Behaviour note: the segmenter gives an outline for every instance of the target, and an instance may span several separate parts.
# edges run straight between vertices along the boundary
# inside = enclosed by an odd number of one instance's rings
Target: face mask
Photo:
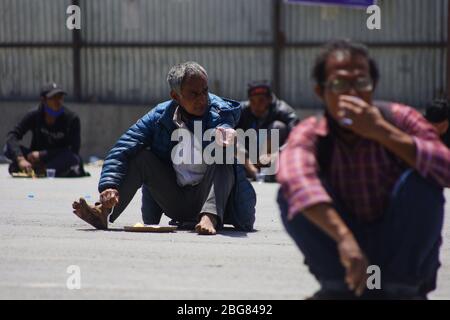
[[[57,117],[63,114],[64,113],[64,109],[62,106],[60,110],[56,111],[52,110],[51,108],[46,105],[44,105],[44,109],[46,113],[50,115],[50,116]]]

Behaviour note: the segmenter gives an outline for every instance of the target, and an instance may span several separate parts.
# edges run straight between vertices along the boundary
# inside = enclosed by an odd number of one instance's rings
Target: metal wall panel
[[[83,64],[82,77],[82,89],[85,99],[92,101],[154,103],[169,99],[169,90],[166,80],[167,73],[174,64],[190,60],[196,61],[205,67],[209,76],[210,91],[234,99],[246,99],[246,83],[253,79],[270,79],[272,70],[271,51],[266,49],[204,48],[132,48],[89,48],[82,51]]]
[[[282,75],[280,88],[281,92],[277,93],[280,97],[288,102],[293,108],[308,108],[317,107],[319,101],[315,98],[313,90],[313,83],[310,76],[314,59],[319,50],[316,48],[305,48],[303,49],[288,49],[283,52],[281,75]]]
[[[17,43],[30,42],[70,42],[72,38],[71,31],[67,29],[66,24],[67,15],[66,11],[71,2],[70,0],[0,0],[0,43],[13,42]]]
[[[413,106],[417,108],[424,108],[427,103],[432,99],[440,95],[445,89],[444,75],[446,70],[442,68],[442,50],[425,48],[420,48],[416,49],[380,49],[372,50],[374,56],[378,61],[381,74],[381,78],[380,85],[378,89],[378,97],[386,100],[396,100]]]
[[[289,42],[296,42],[315,41],[324,42],[336,38],[348,38],[368,42],[441,42],[446,41],[447,17],[448,0],[378,0],[381,11],[381,30],[369,30],[366,25],[366,21],[369,16],[364,9],[355,9],[332,7],[323,7],[288,4],[283,5],[283,29]]]
[[[271,11],[271,0],[133,0],[82,0],[81,4],[85,20],[85,28],[82,28],[83,36],[87,41],[102,42],[219,42],[229,41],[236,42],[242,41],[255,42],[268,41],[272,40]]]
[[[39,90],[44,83],[51,81],[55,81],[61,84],[68,91],[70,99],[73,86],[72,53],[71,49],[57,48],[46,49],[34,48],[0,48],[0,80],[0,97],[6,97],[10,99],[37,99],[39,96]]]
[[[151,47],[151,43],[193,43],[198,42],[255,44],[272,40],[272,0],[80,0],[82,15],[81,37],[85,41],[81,54],[82,100],[114,102],[154,103],[168,98],[168,90],[165,78],[168,70],[173,64],[188,60],[196,60],[208,69],[212,91],[236,99],[245,99],[247,81],[254,79],[272,79],[273,56],[271,47]],[[446,48],[427,48],[423,43],[445,43],[447,36],[446,32],[448,0],[378,0],[382,13],[382,30],[369,31],[365,26],[367,15],[364,10],[323,8],[283,4],[281,21],[288,43],[316,42],[321,43],[331,39],[345,37],[373,43],[392,43],[392,48],[372,48],[372,52],[379,61],[382,79],[376,95],[380,98],[400,101],[419,107],[441,91],[445,84]],[[72,48],[0,48],[0,99],[35,98],[41,83],[51,79],[63,83],[71,94],[73,83]],[[72,0],[0,0],[0,43],[51,42],[56,44],[71,43],[73,33],[66,29],[66,9]],[[295,107],[317,107],[319,104],[311,89],[310,71],[318,48],[287,48],[282,53],[280,95]],[[88,47],[92,43],[146,43],[147,47]],[[418,45],[409,48],[396,46],[398,42]]]

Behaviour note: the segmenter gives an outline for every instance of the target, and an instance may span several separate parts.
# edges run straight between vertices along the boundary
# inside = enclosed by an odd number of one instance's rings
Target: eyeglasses
[[[374,87],[373,82],[370,78],[366,77],[361,77],[354,80],[349,80],[338,78],[325,82],[325,87],[331,91],[336,94],[340,94],[348,92],[352,88],[359,92],[372,92]]]

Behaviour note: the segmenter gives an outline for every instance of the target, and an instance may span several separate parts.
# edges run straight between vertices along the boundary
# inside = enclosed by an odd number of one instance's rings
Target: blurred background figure
[[[427,106],[425,111],[424,116],[436,129],[443,142],[446,146],[450,148],[450,132],[449,127],[450,113],[448,104],[448,100],[444,99],[436,99]]]
[[[237,127],[245,131],[249,129],[255,129],[259,139],[259,130],[263,129],[268,130],[267,141],[258,141],[258,154],[260,162],[254,164],[247,160],[245,165],[247,176],[254,179],[260,171],[262,166],[269,166],[271,162],[275,160],[279,150],[271,150],[270,130],[275,129],[279,130],[279,141],[278,146],[282,147],[286,140],[292,128],[297,124],[299,120],[294,109],[284,101],[277,98],[273,92],[269,81],[264,80],[260,81],[254,81],[248,84],[248,100],[242,103],[242,113]],[[275,180],[273,176],[267,176],[266,181]],[[245,150],[249,152],[249,146],[246,142]]]
[[[6,157],[12,162],[9,167],[10,174],[21,172],[34,173],[39,176],[46,175],[46,169],[55,169],[55,173],[57,177],[77,176],[81,176],[85,175],[79,153],[81,139],[80,136],[80,121],[77,115],[64,106],[64,96],[66,93],[61,86],[53,82],[43,85],[40,94],[40,102],[38,106],[27,113],[20,121],[7,135],[6,144],[4,152]],[[26,147],[20,144],[23,137],[30,130],[32,135],[30,147]]]

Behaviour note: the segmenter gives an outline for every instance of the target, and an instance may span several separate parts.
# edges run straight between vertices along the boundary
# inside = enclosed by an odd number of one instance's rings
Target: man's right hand
[[[17,160],[18,166],[21,171],[26,171],[24,172],[31,173],[32,171],[32,164],[23,157],[19,157]]]
[[[119,192],[115,189],[107,189],[100,193],[100,201],[103,207],[107,209],[113,208],[119,201]]]
[[[345,269],[346,273],[345,280],[350,290],[354,291],[357,296],[361,296],[366,287],[367,277],[367,269],[369,264],[366,257],[360,248],[356,240],[352,234],[348,234],[340,239],[338,242],[338,250],[340,257],[341,262]]]
[[[37,164],[40,160],[40,155],[39,151],[33,151],[29,153],[26,158],[27,158],[28,161],[33,164]]]
[[[252,179],[256,179],[256,177],[259,172],[258,168],[254,165],[247,159],[245,163],[245,168],[247,172],[247,173]]]
[[[366,286],[368,261],[358,244],[353,234],[331,204],[327,203],[319,203],[319,204],[306,208],[303,213],[308,219],[336,241],[341,264],[344,266],[346,272],[345,281],[350,289],[359,296],[363,293]]]

